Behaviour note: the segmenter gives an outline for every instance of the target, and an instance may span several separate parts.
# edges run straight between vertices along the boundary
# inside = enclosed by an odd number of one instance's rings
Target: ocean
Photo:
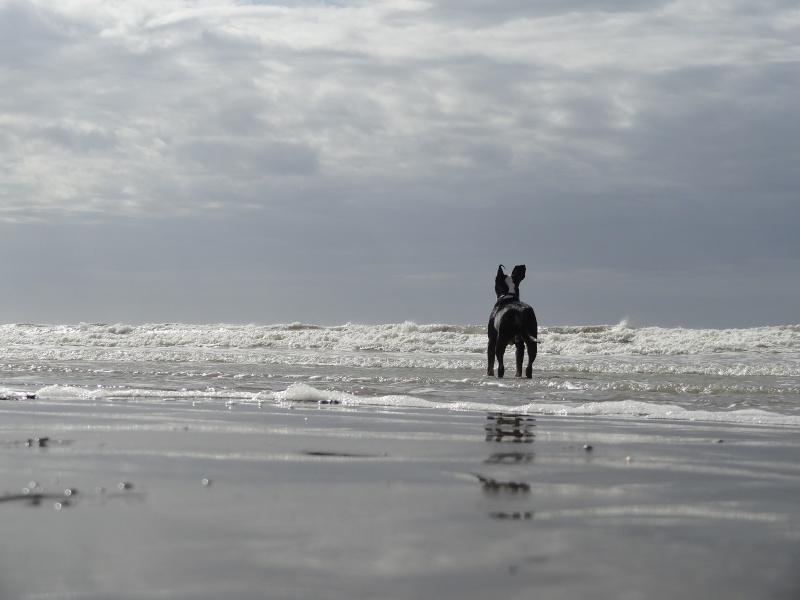
[[[539,350],[532,379],[486,377],[486,325],[404,324],[322,326],[298,323],[266,325],[120,324],[83,323],[75,325],[11,324],[0,326],[0,399],[17,400],[160,403],[281,404],[313,403],[379,407],[442,408],[469,411],[500,411],[546,415],[659,419],[800,426],[800,325],[791,325],[727,330],[635,327],[623,322],[616,325],[539,327]],[[513,364],[513,347],[505,359]]]

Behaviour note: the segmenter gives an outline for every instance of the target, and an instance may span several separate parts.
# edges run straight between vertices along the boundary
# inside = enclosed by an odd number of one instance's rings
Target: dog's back
[[[532,378],[532,365],[537,353],[538,324],[533,308],[519,299],[519,283],[524,279],[526,272],[526,265],[516,265],[510,275],[505,274],[503,265],[500,265],[495,280],[495,289],[497,300],[491,313],[488,326],[489,343],[487,348],[488,364],[487,374],[493,377],[495,357],[498,362],[497,377],[503,377],[504,372],[503,356],[508,345],[516,344],[516,377],[522,377],[522,365],[525,349],[528,349],[528,363],[525,377]]]

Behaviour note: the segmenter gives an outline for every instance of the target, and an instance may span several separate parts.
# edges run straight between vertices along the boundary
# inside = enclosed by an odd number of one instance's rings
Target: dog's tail
[[[534,343],[538,343],[538,326],[536,317],[533,309],[528,305],[522,312],[521,316],[517,318],[521,319],[520,328],[524,333],[524,337],[530,338],[527,341]]]

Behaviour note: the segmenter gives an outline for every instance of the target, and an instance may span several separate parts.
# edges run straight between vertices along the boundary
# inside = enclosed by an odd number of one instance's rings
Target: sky
[[[800,8],[795,0],[374,0],[366,1],[78,0],[0,0],[0,311],[0,322],[57,323],[400,323],[483,324],[491,311],[498,264],[528,266],[520,297],[534,307],[541,325],[617,324],[703,328],[736,328],[800,323]]]

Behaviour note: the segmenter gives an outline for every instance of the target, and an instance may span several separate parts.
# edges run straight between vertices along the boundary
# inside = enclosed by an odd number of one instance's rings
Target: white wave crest
[[[535,402],[514,407],[476,402],[435,402],[410,395],[360,396],[334,390],[321,390],[307,384],[291,384],[286,390],[253,397],[257,401],[274,400],[288,404],[309,402],[353,406],[372,406],[402,408],[437,409],[468,411],[481,411],[562,416],[588,416],[687,421],[800,426],[800,417],[774,413],[759,409],[746,409],[729,411],[692,410],[668,404],[658,404],[634,400],[581,403],[581,405]]]
[[[137,348],[207,348],[330,350],[410,353],[414,352],[484,354],[486,350],[486,326],[437,324],[419,325],[409,321],[400,324],[321,326],[298,323],[271,325],[227,325],[153,324],[136,326],[119,324],[40,325],[30,324],[0,325],[0,334],[6,345],[50,347]],[[623,322],[615,325],[540,327],[539,350],[541,354],[566,356],[603,355],[652,356],[710,354],[728,352],[767,353],[798,353],[800,349],[800,326],[794,325],[724,330],[647,327],[637,328]]]

